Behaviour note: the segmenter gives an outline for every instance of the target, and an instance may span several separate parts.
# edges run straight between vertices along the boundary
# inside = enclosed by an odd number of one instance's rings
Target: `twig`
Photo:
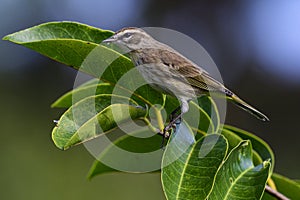
[[[272,196],[278,199],[279,200],[290,200],[289,198],[285,196],[281,193],[271,188],[270,186],[266,185],[265,190],[265,191],[271,195]]]

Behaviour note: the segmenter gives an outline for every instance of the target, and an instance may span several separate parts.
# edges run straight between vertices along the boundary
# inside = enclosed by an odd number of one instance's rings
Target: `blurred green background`
[[[98,27],[115,31],[125,26],[160,26],[183,32],[196,40],[206,48],[218,66],[226,85],[246,100],[270,116],[271,122],[265,123],[257,120],[247,113],[229,104],[226,122],[255,133],[269,143],[276,155],[276,171],[289,177],[300,179],[299,139],[300,83],[300,2],[295,0],[285,1],[237,1],[223,2],[219,1],[153,0],[100,0],[66,0],[62,1],[54,0],[0,0],[0,37],[7,34],[48,21],[67,20],[77,21]],[[93,161],[93,157],[81,145],[64,152],[57,149],[52,142],[50,133],[54,125],[52,121],[60,116],[63,110],[51,109],[50,104],[58,97],[72,88],[76,74],[74,70],[43,57],[32,51],[5,41],[0,41],[0,89],[1,93],[0,104],[1,113],[0,126],[1,139],[0,144],[0,199],[22,199],[26,200],[45,199],[132,199],[163,199],[159,174],[115,174],[99,176],[91,181],[86,180],[86,174]]]

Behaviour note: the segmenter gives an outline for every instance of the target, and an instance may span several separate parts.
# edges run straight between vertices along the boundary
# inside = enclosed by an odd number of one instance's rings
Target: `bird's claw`
[[[162,143],[162,148],[164,147],[165,139],[168,139],[173,132],[177,132],[176,131],[177,126],[181,124],[182,120],[182,114],[176,114],[180,108],[180,107],[176,109],[170,114],[170,121],[169,123],[163,130],[159,131],[159,134],[163,136]]]
[[[162,131],[159,131],[159,134],[163,136],[162,141],[161,148],[164,148],[164,144],[166,139],[168,139],[173,132],[176,132],[176,127],[178,123],[174,122],[176,123],[171,123],[166,126]]]

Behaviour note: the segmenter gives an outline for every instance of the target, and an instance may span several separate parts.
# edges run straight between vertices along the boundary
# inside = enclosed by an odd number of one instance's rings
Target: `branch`
[[[265,190],[265,191],[271,195],[272,196],[278,199],[279,200],[290,200],[289,198],[285,196],[281,193],[271,188],[270,186],[266,185]]]

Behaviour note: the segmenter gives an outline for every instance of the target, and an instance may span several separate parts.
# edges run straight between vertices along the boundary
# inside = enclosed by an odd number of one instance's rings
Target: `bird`
[[[102,41],[103,44],[112,44],[124,50],[125,50],[140,73],[147,83],[155,89],[168,95],[174,96],[180,101],[180,107],[173,111],[173,114],[179,110],[180,110],[180,114],[173,118],[166,129],[169,129],[175,121],[181,118],[184,113],[188,112],[189,108],[189,102],[193,99],[206,94],[215,93],[225,95],[228,100],[263,121],[269,121],[269,118],[261,112],[251,106],[214,78],[205,70],[181,54],[171,47],[155,39],[145,31],[143,29],[134,27],[127,27],[116,32],[110,37]]]

